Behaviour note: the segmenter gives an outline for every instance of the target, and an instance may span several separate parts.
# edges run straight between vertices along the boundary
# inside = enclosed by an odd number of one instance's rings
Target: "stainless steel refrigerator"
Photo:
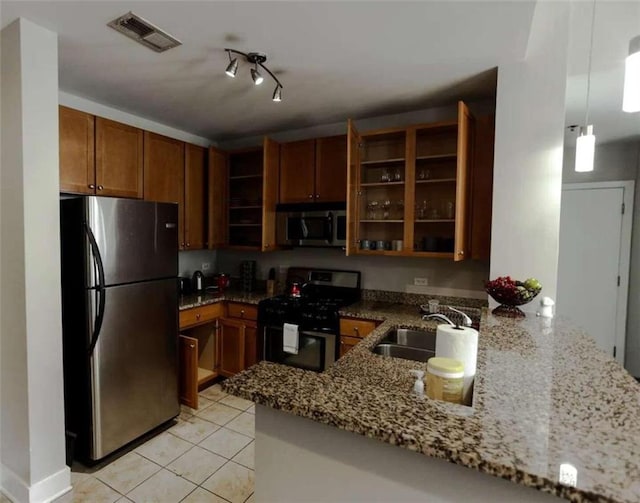
[[[76,457],[89,461],[98,460],[179,414],[177,362],[178,308],[177,302],[178,236],[178,205],[125,199],[88,196],[61,200],[63,331],[66,430],[76,435]]]

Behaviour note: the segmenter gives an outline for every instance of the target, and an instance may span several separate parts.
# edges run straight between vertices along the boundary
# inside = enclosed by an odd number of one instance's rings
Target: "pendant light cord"
[[[596,0],[593,0],[592,18],[591,25],[590,44],[589,53],[588,70],[587,87],[585,109],[585,123],[584,125],[586,129],[589,124],[588,120],[589,114],[590,82],[591,77],[592,61],[592,57],[594,37],[595,20]]]

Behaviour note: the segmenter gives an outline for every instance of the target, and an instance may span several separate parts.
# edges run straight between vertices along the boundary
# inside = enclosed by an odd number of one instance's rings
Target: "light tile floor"
[[[63,502],[112,503],[116,502],[153,503],[244,503],[253,501],[254,481],[254,403],[225,394],[217,384],[202,391],[199,397],[199,409],[195,410],[184,406],[176,425],[150,439],[116,460],[92,473],[72,470],[72,493],[63,498]]]

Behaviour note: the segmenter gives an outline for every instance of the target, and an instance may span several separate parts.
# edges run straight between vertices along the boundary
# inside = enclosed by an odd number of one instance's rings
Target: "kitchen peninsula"
[[[266,501],[312,501],[319,493],[326,501],[520,501],[543,502],[563,498],[573,501],[635,502],[640,501],[640,396],[638,384],[616,361],[598,349],[590,338],[561,319],[549,320],[532,316],[516,321],[483,313],[480,329],[478,365],[472,408],[412,396],[411,368],[424,368],[422,363],[374,355],[371,350],[391,328],[399,326],[433,328],[433,322],[424,322],[406,306],[361,303],[345,309],[341,315],[386,320],[327,371],[320,374],[264,362],[224,382],[225,391],[256,402],[256,498]]]

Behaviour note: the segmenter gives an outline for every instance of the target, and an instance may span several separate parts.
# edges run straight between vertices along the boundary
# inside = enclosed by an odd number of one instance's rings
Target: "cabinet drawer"
[[[180,329],[182,329],[210,322],[215,320],[223,315],[223,308],[221,303],[217,303],[184,310],[179,313],[179,323]]]
[[[358,337],[342,336],[340,338],[340,351],[339,353],[341,357],[349,351],[362,340]]]
[[[235,318],[253,321],[257,321],[257,306],[248,304],[229,302],[227,305],[227,313],[229,318]]]
[[[360,337],[362,338],[368,336],[376,327],[376,322],[368,320],[354,319],[340,319],[340,335]]]

